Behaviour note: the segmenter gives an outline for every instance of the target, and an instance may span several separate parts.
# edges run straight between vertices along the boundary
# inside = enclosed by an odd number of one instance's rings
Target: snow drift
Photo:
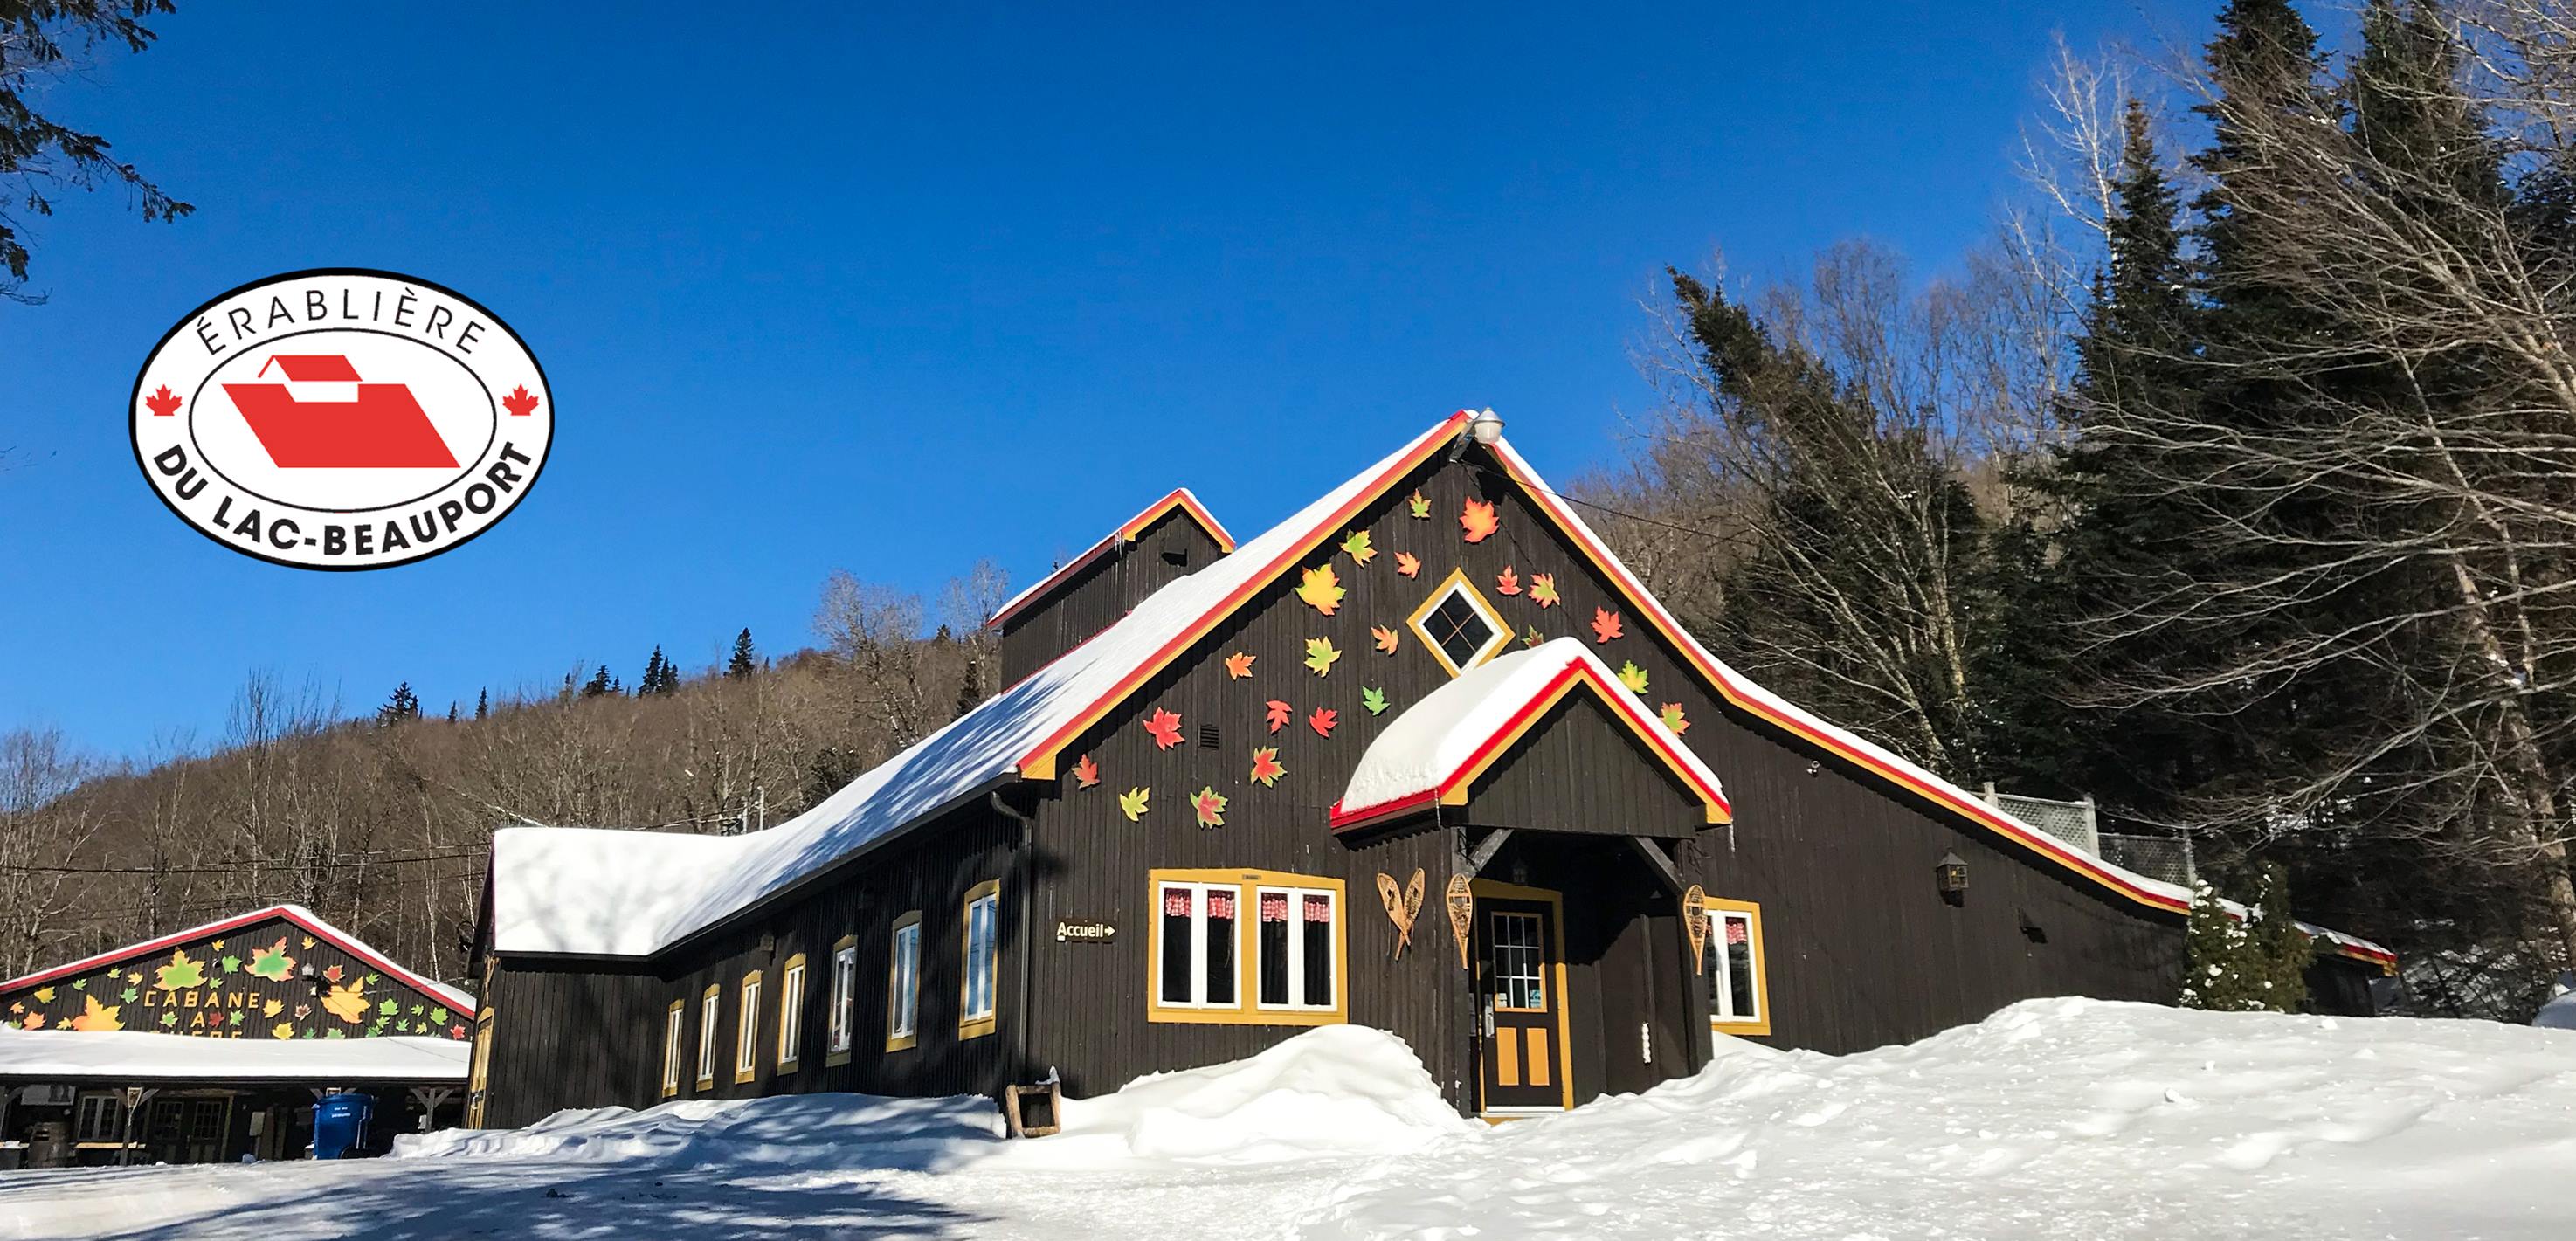
[[[560,1162],[643,1162],[666,1166],[779,1165],[798,1167],[857,1166],[922,1169],[949,1167],[987,1153],[1002,1142],[1005,1130],[990,1100],[976,1097],[905,1099],[834,1093],[737,1100],[684,1100],[640,1111],[619,1107],[559,1112],[519,1130],[451,1130],[398,1137],[392,1155],[401,1160],[460,1156]]]

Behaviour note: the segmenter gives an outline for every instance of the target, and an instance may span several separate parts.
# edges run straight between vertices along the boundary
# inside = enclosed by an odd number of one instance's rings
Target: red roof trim
[[[1005,603],[986,623],[987,628],[999,627],[1052,593],[1060,584],[1123,542],[1131,542],[1146,529],[1176,509],[1195,523],[1217,544],[1220,554],[1230,554],[1237,544],[1231,535],[1186,487],[1176,489],[1136,514],[1112,532],[1032,586]]]
[[[157,953],[161,950],[272,918],[282,919],[356,957],[454,1011],[470,1016],[475,1012],[474,998],[460,990],[429,980],[391,961],[370,947],[322,923],[298,906],[281,904],[229,917],[1,982],[0,990],[13,990]]]

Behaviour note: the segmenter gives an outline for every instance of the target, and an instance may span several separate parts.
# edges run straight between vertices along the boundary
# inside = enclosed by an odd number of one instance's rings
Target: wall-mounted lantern
[[[1945,853],[1935,865],[1936,888],[1945,902],[1954,906],[1963,905],[1968,883],[1967,864],[1954,853]]]

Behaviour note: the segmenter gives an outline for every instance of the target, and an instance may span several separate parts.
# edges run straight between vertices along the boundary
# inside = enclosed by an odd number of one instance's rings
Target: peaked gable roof
[[[986,622],[987,628],[1000,628],[1118,546],[1136,541],[1146,530],[1174,512],[1195,524],[1214,541],[1221,555],[1235,551],[1235,540],[1186,486],[1176,489],[1150,505],[1089,548],[1065,562],[1047,576],[1014,595],[997,609]]]
[[[282,903],[242,913],[0,982],[0,991],[14,991],[163,952],[173,948],[272,919],[283,920],[361,960],[383,973],[454,1011],[470,1016],[476,1011],[476,1000],[468,993],[409,970],[363,942],[330,924],[301,905]]]
[[[1455,678],[1407,708],[1370,743],[1329,814],[1336,832],[1378,822],[1434,804],[1463,805],[1474,781],[1525,734],[1531,725],[1571,693],[1588,690],[1704,805],[1708,823],[1726,823],[1732,815],[1716,774],[1643,711],[1633,695],[1613,688],[1615,674],[1577,638],[1561,637],[1535,647],[1502,655]]]

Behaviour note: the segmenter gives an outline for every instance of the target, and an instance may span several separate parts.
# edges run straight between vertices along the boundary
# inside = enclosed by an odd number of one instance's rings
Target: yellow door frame
[[[1563,895],[1559,891],[1478,878],[1471,880],[1472,895],[1480,901],[1488,897],[1547,904],[1553,929],[1556,1047],[1563,1109],[1571,1109],[1574,1105],[1569,1024],[1571,997],[1567,982],[1567,951],[1564,927]],[[1470,984],[1478,987],[1477,1012],[1482,1013],[1482,972],[1486,962],[1479,956]],[[1483,1066],[1479,1065],[1477,1099],[1479,1116],[1488,1114],[1484,1097],[1486,1074]],[[1487,1038],[1480,1022],[1474,1034],[1481,1052]],[[1481,933],[1482,922],[1470,923]]]

